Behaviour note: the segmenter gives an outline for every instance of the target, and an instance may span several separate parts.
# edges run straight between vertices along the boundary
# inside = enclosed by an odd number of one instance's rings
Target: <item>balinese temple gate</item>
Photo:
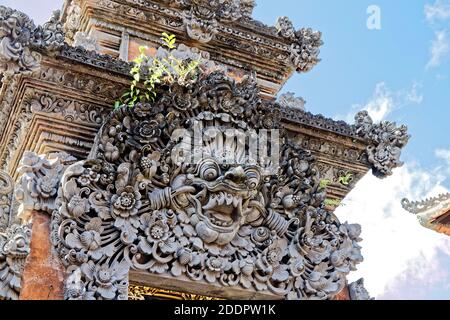
[[[0,5],[0,299],[130,299],[165,298],[188,299],[369,299],[362,280],[348,285],[346,277],[362,261],[359,224],[341,223],[332,211],[369,170],[379,178],[384,178],[400,165],[400,152],[409,139],[406,127],[387,122],[373,123],[367,112],[358,112],[353,125],[304,111],[304,100],[290,93],[275,97],[293,72],[309,72],[320,60],[321,33],[307,28],[295,29],[287,17],[280,17],[273,27],[251,19],[254,0],[205,1],[201,0],[66,0],[62,11],[56,11],[47,23],[37,27],[27,15]],[[149,56],[171,55],[199,61],[199,77],[187,84],[176,82],[157,86],[155,102],[114,108],[115,101],[130,87],[132,62],[145,44]],[[209,134],[208,128],[215,128],[222,132],[250,132],[258,137],[267,132],[266,157],[251,157],[250,139],[227,139]],[[188,136],[178,132],[189,132],[201,127],[201,140],[194,144],[193,155],[203,155],[191,162],[182,146]],[[161,48],[162,32],[176,36],[177,46],[171,50]]]

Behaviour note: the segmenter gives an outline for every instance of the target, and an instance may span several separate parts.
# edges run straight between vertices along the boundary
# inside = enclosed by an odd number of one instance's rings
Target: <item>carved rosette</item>
[[[41,56],[35,49],[38,48],[44,48],[50,53],[59,49],[64,44],[64,36],[59,18],[60,12],[55,10],[50,20],[42,26],[35,26],[32,20],[25,14],[16,10],[2,6],[0,6],[0,71],[7,75],[24,72],[29,72],[38,69],[40,64]]]
[[[0,232],[0,300],[18,300],[21,287],[21,275],[22,275],[26,259],[30,251],[31,230],[28,226],[12,225],[3,232]]]
[[[68,165],[77,160],[66,153],[51,153],[47,155],[38,155],[32,152],[26,151],[21,159],[18,171],[21,175],[15,189],[15,197],[19,204],[18,212],[18,216],[23,222],[28,221],[33,210],[43,211],[51,214],[55,208],[55,200],[61,177],[62,174]]]
[[[321,61],[318,57],[320,53],[320,48],[323,44],[321,32],[313,30],[310,28],[302,28],[296,31],[293,26],[292,22],[286,17],[279,17],[275,26],[279,35],[291,41],[290,50],[290,62],[295,67],[298,72],[308,72]]]
[[[190,129],[194,127],[249,130],[280,129],[280,113],[279,106],[260,100],[255,80],[247,77],[240,83],[236,83],[221,72],[212,72],[186,87],[175,84],[170,87],[160,87],[157,101],[152,104],[138,104],[134,108],[122,107],[112,112],[99,133],[89,159],[72,164],[64,173],[52,221],[52,240],[69,274],[66,286],[66,299],[126,299],[129,269],[142,270],[150,273],[226,287],[240,287],[250,292],[261,291],[292,299],[328,299],[340,292],[346,283],[346,276],[362,259],[358,243],[361,230],[358,225],[342,224],[322,206],[325,194],[319,187],[319,177],[312,154],[291,143],[282,133],[279,147],[280,164],[274,172],[267,171],[259,164],[244,156],[234,163],[224,163],[222,156],[228,152],[244,155],[247,147],[205,137],[204,146],[196,150],[210,150],[210,154],[194,164],[173,156],[182,138],[173,133],[180,129]]]
[[[355,127],[357,135],[369,141],[369,144],[366,151],[367,151],[368,161],[373,165],[372,170],[374,175],[380,178],[384,178],[392,174],[392,170],[403,165],[403,162],[400,161],[401,150],[408,142],[410,136],[407,132],[407,127],[404,125],[398,126],[394,123],[387,121],[383,121],[377,124],[374,124],[367,111],[360,111],[355,117]]]

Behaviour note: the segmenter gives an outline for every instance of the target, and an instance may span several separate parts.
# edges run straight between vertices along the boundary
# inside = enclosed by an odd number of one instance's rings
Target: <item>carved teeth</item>
[[[226,203],[227,205],[231,205],[233,202],[233,198],[234,198],[231,194],[227,194],[226,197]]]
[[[218,201],[216,200],[218,200],[215,196],[211,196],[208,203],[202,207],[204,208],[202,209],[207,210],[212,209],[218,205]]]

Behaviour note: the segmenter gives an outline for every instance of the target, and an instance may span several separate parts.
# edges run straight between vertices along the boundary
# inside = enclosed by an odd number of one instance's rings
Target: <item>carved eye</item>
[[[200,163],[198,169],[198,176],[207,181],[211,181],[215,180],[219,177],[220,171],[220,169],[218,165],[215,161],[211,159],[207,159]]]
[[[249,189],[257,189],[259,186],[261,182],[262,178],[262,176],[260,172],[256,167],[252,167],[245,170],[245,171],[247,178],[247,185]]]

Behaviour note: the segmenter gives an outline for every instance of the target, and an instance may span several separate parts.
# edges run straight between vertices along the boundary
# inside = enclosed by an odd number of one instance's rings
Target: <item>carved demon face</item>
[[[231,242],[242,225],[256,221],[261,218],[261,202],[262,196],[260,192],[262,177],[259,167],[234,165],[233,166],[221,165],[214,159],[203,159],[200,163],[183,174],[177,176],[170,185],[176,194],[172,202],[187,212],[200,238],[207,243],[215,243],[221,245]]]

